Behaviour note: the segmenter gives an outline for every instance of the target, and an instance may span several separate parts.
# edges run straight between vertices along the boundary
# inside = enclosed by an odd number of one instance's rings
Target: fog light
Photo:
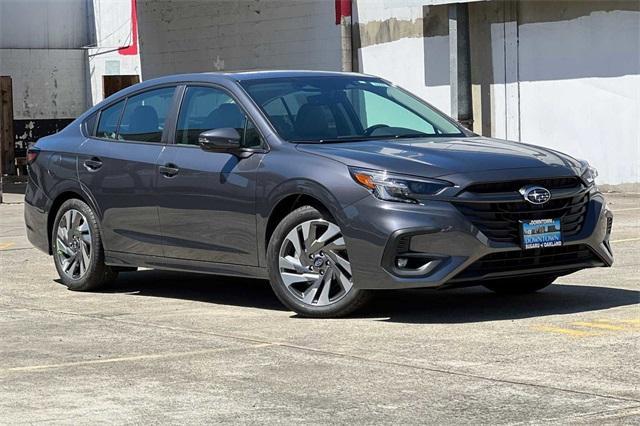
[[[397,267],[402,268],[406,268],[406,267],[408,263],[408,259],[403,257],[399,257],[396,262],[397,266]]]

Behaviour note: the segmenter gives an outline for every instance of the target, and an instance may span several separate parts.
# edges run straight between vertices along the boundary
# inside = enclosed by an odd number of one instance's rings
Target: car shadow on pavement
[[[405,290],[376,292],[374,299],[363,309],[353,314],[351,318],[372,319],[403,323],[467,323],[502,320],[507,320],[595,311],[640,303],[640,291],[591,285],[567,284],[555,284],[537,293],[512,296],[497,295],[481,287],[473,287],[441,291],[427,290]],[[171,298],[197,301],[207,303],[264,309],[286,311],[273,293],[268,281],[188,273],[145,270],[136,272],[121,273],[118,279],[106,292],[125,293],[140,296]]]
[[[138,296],[156,297],[180,299],[216,304],[230,305],[283,311],[287,309],[278,300],[272,290],[268,281],[262,280],[182,272],[152,270],[120,273],[117,280],[103,292],[122,293],[128,293]]]
[[[570,284],[554,284],[536,293],[521,295],[498,295],[480,286],[443,291],[423,290],[409,290],[381,293],[357,316],[364,317],[386,317],[385,321],[404,323],[468,323],[503,320],[509,320],[597,311],[617,307],[638,304],[640,300],[640,291],[591,285]]]

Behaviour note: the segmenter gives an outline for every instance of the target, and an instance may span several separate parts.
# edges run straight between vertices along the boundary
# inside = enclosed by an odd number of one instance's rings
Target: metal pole
[[[450,88],[451,116],[470,129],[473,125],[471,91],[470,37],[469,32],[469,15],[467,3],[456,3],[448,5],[449,27],[449,42]]]
[[[450,115],[456,120],[458,120],[458,39],[458,11],[457,4],[451,4],[448,6],[449,24],[449,64],[450,76],[449,80],[450,88]]]
[[[466,128],[473,129],[472,93],[471,76],[470,43],[469,12],[467,3],[461,3],[457,5],[458,7],[458,24],[457,28],[458,32],[457,42],[458,64],[458,119]]]

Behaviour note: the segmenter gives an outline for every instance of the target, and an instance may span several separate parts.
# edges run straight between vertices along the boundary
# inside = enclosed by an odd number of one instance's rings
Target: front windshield
[[[322,76],[318,77],[301,77],[248,80],[239,82],[264,112],[281,137],[291,142],[331,142],[396,138],[465,136],[463,130],[450,119],[417,98],[377,78],[342,76]]]

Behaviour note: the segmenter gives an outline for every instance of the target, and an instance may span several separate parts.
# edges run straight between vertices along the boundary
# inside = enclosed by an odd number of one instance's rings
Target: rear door
[[[162,240],[159,228],[157,188],[157,161],[165,143],[164,125],[174,97],[175,87],[154,87],[112,104],[100,112],[96,128],[82,146],[78,164],[79,178],[84,187],[90,194],[99,211],[104,246],[107,251],[157,256],[162,256]]]
[[[221,88],[210,86],[187,86],[178,114],[175,135],[175,144],[168,144],[158,160],[159,170],[158,186],[160,226],[164,236],[164,252],[167,257],[223,263],[250,265],[257,265],[256,213],[255,202],[255,175],[263,155],[261,138],[256,128],[233,97]],[[256,149],[255,153],[247,158],[240,159],[233,154],[203,151],[198,144],[198,135],[207,130],[233,127],[242,135],[244,147]]]

